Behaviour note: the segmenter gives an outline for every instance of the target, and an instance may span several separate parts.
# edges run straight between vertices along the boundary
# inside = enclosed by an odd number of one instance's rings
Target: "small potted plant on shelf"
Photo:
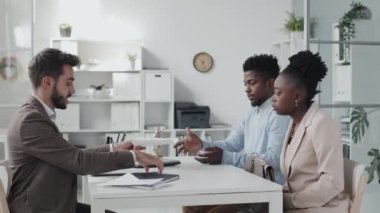
[[[59,25],[60,33],[61,37],[69,37],[71,36],[72,26],[70,24],[66,23],[63,23]]]
[[[288,16],[284,24],[284,31],[289,33],[291,39],[301,39],[303,38],[304,22],[304,18],[300,16],[296,16],[294,12],[287,12]],[[312,37],[314,33],[314,27],[316,24],[316,22],[315,18],[311,18],[310,21],[310,30]]]
[[[127,56],[130,63],[130,67],[132,71],[133,70],[135,69],[135,63],[137,58],[137,54],[133,53],[131,53],[127,52]]]

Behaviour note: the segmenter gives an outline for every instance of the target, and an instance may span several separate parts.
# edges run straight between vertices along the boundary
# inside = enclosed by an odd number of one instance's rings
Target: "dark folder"
[[[158,179],[162,178],[163,179],[159,182],[160,184],[165,183],[172,181],[177,180],[179,179],[179,175],[175,174],[164,174],[156,172],[136,172],[131,174],[133,175],[139,179]]]
[[[163,158],[162,160],[164,164],[164,167],[173,166],[177,165],[181,163],[179,160],[170,159],[166,158]],[[135,168],[143,168],[143,166],[139,164],[137,164],[136,163]],[[157,166],[154,165],[149,165],[150,168],[155,167]]]

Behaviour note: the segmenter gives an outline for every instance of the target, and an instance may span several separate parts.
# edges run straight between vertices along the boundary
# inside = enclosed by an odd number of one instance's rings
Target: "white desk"
[[[91,208],[93,213],[103,213],[106,208],[117,209],[147,207],[145,208],[158,207],[181,206],[244,203],[269,202],[269,213],[281,213],[283,210],[282,186],[271,182],[249,173],[243,170],[230,165],[207,165],[199,163],[191,157],[180,157],[181,164],[173,167],[165,167],[164,173],[180,174],[180,179],[176,181],[171,182],[170,186],[155,190],[148,190],[119,187],[102,187],[97,184],[116,177],[97,177],[87,176],[88,183],[89,197],[91,201]]]

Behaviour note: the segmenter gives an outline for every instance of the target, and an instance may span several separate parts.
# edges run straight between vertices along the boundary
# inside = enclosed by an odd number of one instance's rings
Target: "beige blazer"
[[[100,173],[134,166],[133,156],[129,151],[109,153],[109,146],[104,145],[100,147],[84,150],[80,150],[64,139],[56,126],[49,118],[40,102],[36,98],[31,97],[28,102],[21,107],[12,120],[8,130],[8,143],[10,155],[10,166],[12,173],[12,181],[8,197],[8,201],[11,212],[16,213],[20,212],[37,213],[47,212],[62,213],[75,212],[75,208],[77,203],[77,174],[85,175],[93,173]]]
[[[343,193],[344,189],[344,171],[342,146],[340,138],[340,129],[338,123],[319,109],[319,107],[314,102],[310,108],[304,116],[296,131],[290,145],[288,143],[293,122],[290,123],[284,142],[281,154],[280,163],[282,173],[285,179],[284,188],[284,212],[315,213],[324,212],[335,213],[344,213],[349,211],[349,198]]]

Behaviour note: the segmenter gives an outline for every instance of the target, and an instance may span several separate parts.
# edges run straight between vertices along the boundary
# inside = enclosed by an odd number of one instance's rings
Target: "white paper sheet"
[[[155,184],[156,184],[162,180],[162,178],[158,179],[139,179],[130,173],[126,173],[126,174],[110,181],[98,185],[105,186],[151,186]]]

